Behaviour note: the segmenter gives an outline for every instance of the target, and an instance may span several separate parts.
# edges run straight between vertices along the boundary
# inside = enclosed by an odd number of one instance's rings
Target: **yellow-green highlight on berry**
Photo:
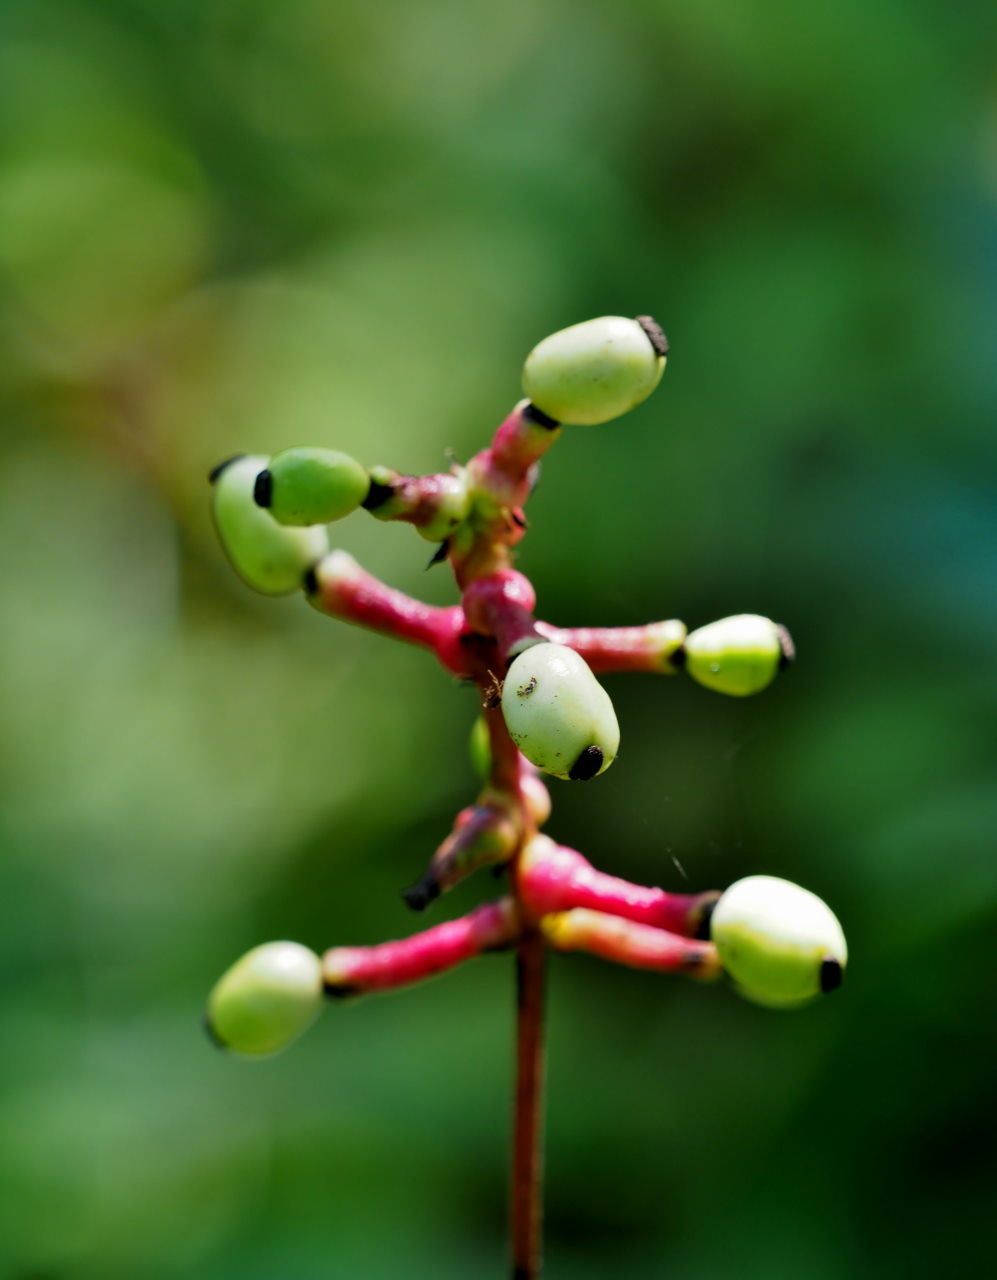
[[[568,327],[544,338],[528,355],[523,370],[523,392],[537,408],[557,422],[574,425],[605,423],[637,406],[653,392],[661,378],[666,362],[667,342],[659,326],[649,317],[634,319],[616,316],[605,316]]]
[[[847,961],[847,946],[839,921],[822,900],[809,891],[778,877],[755,875],[736,882],[721,895],[710,917],[710,934],[723,965],[740,993],[756,1003],[778,1008],[799,1007],[841,985]]]
[[[247,585],[264,594],[274,596],[288,594],[300,588],[306,571],[328,552],[328,537],[324,527],[292,528],[278,524],[266,510],[256,504],[253,494],[256,478],[268,463],[265,457],[246,455],[231,460],[213,472],[212,512],[219,539],[232,566]]]
[[[205,1022],[212,1039],[220,1046],[237,1054],[252,1057],[268,1056],[281,1051],[296,1039],[315,1021],[323,1006],[322,962],[314,952],[296,942],[276,941],[258,946],[243,956],[221,977],[209,996]]]
[[[509,666],[502,692],[502,711],[510,736],[523,755],[540,770],[562,779],[588,780],[610,767],[619,749],[620,732],[612,702],[584,660],[572,648],[551,642],[535,643],[519,654]]]
[[[692,678],[707,688],[731,696],[749,696],[764,690],[772,681],[780,668],[794,657],[792,642],[785,628],[760,615],[742,614],[718,620],[690,633],[686,638],[684,646],[685,666]]]
[[[254,487],[254,496],[258,505],[267,509],[275,520],[282,525],[302,527],[332,522],[342,518],[359,508],[370,488],[370,477],[361,464],[345,453],[317,447],[294,447],[276,454],[258,475]]]
[[[416,523],[417,532],[427,541],[440,542],[450,537],[466,520],[471,506],[471,494],[469,489],[467,472],[462,468],[451,474],[442,474],[435,478],[434,487],[425,504],[430,516],[425,522]]]

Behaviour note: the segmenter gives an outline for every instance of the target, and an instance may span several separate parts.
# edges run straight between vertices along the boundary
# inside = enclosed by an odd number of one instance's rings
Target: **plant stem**
[[[545,947],[542,935],[530,928],[523,936],[518,946],[517,961],[517,1058],[511,1199],[512,1280],[537,1280],[541,1273],[541,1257],[543,1202],[543,1136]]]

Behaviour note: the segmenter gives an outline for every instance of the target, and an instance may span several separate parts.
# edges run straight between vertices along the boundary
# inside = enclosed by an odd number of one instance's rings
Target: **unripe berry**
[[[442,474],[434,479],[432,498],[426,505],[432,507],[432,514],[428,521],[416,524],[417,532],[428,541],[439,542],[449,537],[467,518],[471,503],[466,472],[462,471],[456,474]]]
[[[822,900],[809,891],[780,878],[758,875],[740,880],[728,888],[716,904],[710,920],[710,933],[723,965],[742,995],[760,1004],[787,1008],[799,1006],[841,985],[847,958],[847,946],[839,921]]]
[[[742,614],[719,620],[690,633],[684,644],[685,664],[689,673],[697,682],[715,691],[734,696],[747,696],[760,692],[770,684],[780,667],[793,658],[792,641],[784,628],[761,616]]]
[[[537,827],[542,827],[550,817],[552,806],[549,792],[546,786],[537,774],[531,772],[524,774],[521,780],[521,794],[526,807],[533,821]]]
[[[277,453],[255,479],[254,494],[257,504],[269,510],[275,520],[283,525],[300,527],[328,523],[344,517],[359,507],[368,493],[370,481],[367,471],[348,454],[321,448],[297,447]]]
[[[205,1023],[213,1039],[222,1047],[240,1055],[259,1056],[274,1054],[285,1048],[308,1028],[317,1017],[323,1006],[323,987],[321,963],[318,955],[296,942],[280,941],[263,944],[248,952],[225,973],[210,994]]]
[[[268,460],[258,456],[243,456],[230,461],[212,473],[213,490],[212,510],[219,539],[234,569],[249,586],[266,595],[287,594],[301,587],[304,573],[328,552],[328,537],[323,526],[297,529],[281,526],[253,500],[255,479]]]
[[[475,721],[469,737],[468,748],[474,770],[483,781],[488,779],[491,770],[492,760],[489,732],[484,716],[479,716]]]
[[[664,334],[650,316],[636,319],[608,315],[571,326],[544,338],[527,357],[523,373],[523,390],[535,407],[561,424],[598,424],[608,421],[635,407],[651,394],[663,375],[668,347]]]
[[[539,769],[563,779],[586,780],[604,771],[614,761],[621,736],[612,702],[584,660],[573,649],[551,642],[533,644],[513,659],[503,685],[502,712],[511,737],[524,756]]]

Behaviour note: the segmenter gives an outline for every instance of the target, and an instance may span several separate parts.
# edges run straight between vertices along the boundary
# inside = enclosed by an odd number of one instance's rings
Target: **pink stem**
[[[575,909],[544,917],[539,924],[550,946],[562,951],[581,950],[630,967],[670,973],[684,973],[706,979],[718,977],[721,970],[715,947],[710,943],[694,941],[648,925],[585,909]]]
[[[406,522],[418,527],[429,525],[438,517],[442,507],[453,502],[456,496],[466,492],[465,480],[453,472],[422,475],[406,475],[385,467],[375,467],[370,470],[371,489],[363,505],[373,515],[380,520]]]
[[[512,651],[526,641],[539,638],[533,612],[535,605],[535,593],[529,579],[513,569],[503,569],[472,581],[464,590],[462,602],[467,625],[472,631],[494,638],[501,656],[505,660]]]
[[[560,425],[535,409],[527,399],[519,402],[497,430],[490,446],[475,456],[468,465],[475,484],[502,505],[516,509],[524,505],[537,478],[536,464],[559,437]]]
[[[329,995],[347,995],[389,990],[431,977],[487,952],[509,946],[520,936],[521,928],[518,911],[512,898],[504,898],[480,907],[463,917],[439,925],[405,939],[367,947],[338,947],[326,952],[322,960],[325,986]]]
[[[558,628],[544,622],[537,622],[537,630],[547,639],[570,647],[580,654],[595,672],[634,672],[675,673],[680,665],[686,632],[685,625],[676,619],[639,626],[611,628]]]
[[[659,888],[641,886],[598,871],[579,852],[538,835],[523,852],[517,864],[518,890],[522,902],[533,917],[580,908],[585,908],[688,937],[696,936],[703,922],[706,908],[720,896],[714,892],[691,895],[669,893]]]
[[[466,631],[463,612],[460,606],[441,607],[428,605],[388,586],[366,571],[345,551],[337,550],[322,559],[314,568],[310,601],[319,611],[387,636],[417,644],[433,651],[443,666],[454,674],[466,678],[469,674],[462,638]]]
[[[531,929],[524,932],[518,946],[517,963],[517,1028],[515,1106],[510,1203],[513,1280],[539,1280],[542,1262],[544,1086],[545,1064],[544,1024],[546,947],[541,933]]]

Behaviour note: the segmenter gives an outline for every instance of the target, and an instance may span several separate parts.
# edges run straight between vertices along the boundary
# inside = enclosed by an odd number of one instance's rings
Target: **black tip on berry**
[[[646,334],[657,355],[664,357],[669,354],[669,343],[663,330],[656,320],[651,316],[636,316],[636,321]]]
[[[394,491],[391,485],[381,483],[371,478],[367,494],[360,505],[366,510],[373,511],[388,501],[392,496]]]
[[[781,652],[779,663],[780,668],[784,668],[794,662],[796,657],[795,645],[789,632],[785,626],[777,623],[776,632]]]
[[[402,892],[401,896],[410,909],[419,912],[424,911],[434,900],[440,896],[440,887],[433,881],[424,879],[417,882]]]
[[[217,482],[221,475],[229,466],[247,455],[240,453],[231,456],[225,459],[212,468],[208,475],[209,483],[213,485]]]
[[[595,744],[586,748],[575,761],[569,773],[569,779],[583,781],[593,779],[600,771],[603,764],[604,756],[601,748]]]
[[[302,581],[303,590],[307,596],[313,596],[319,593],[320,586],[317,575],[317,566],[314,565],[305,571]]]
[[[843,981],[843,968],[840,962],[835,959],[828,958],[823,961],[820,968],[819,980],[821,992],[826,994],[839,988]]]
[[[270,508],[272,500],[272,475],[268,469],[262,469],[256,478],[253,493],[254,501],[262,508]]]
[[[700,910],[700,915],[694,936],[699,941],[711,941],[711,921],[719,896],[717,898],[704,904]]]
[[[218,1034],[210,1019],[209,1015],[206,1011],[201,1018],[202,1027],[208,1039],[215,1048],[222,1051],[228,1051],[228,1047]]]
[[[687,655],[684,645],[680,645],[669,655],[668,660],[673,667],[678,668],[682,668],[686,665]]]
[[[530,401],[524,408],[521,415],[526,419],[543,428],[549,430],[556,430],[560,428],[561,424],[555,419],[545,413]]]
[[[358,994],[358,988],[345,984],[328,981],[323,981],[323,988],[324,994],[328,999],[337,1000],[342,1000]]]

